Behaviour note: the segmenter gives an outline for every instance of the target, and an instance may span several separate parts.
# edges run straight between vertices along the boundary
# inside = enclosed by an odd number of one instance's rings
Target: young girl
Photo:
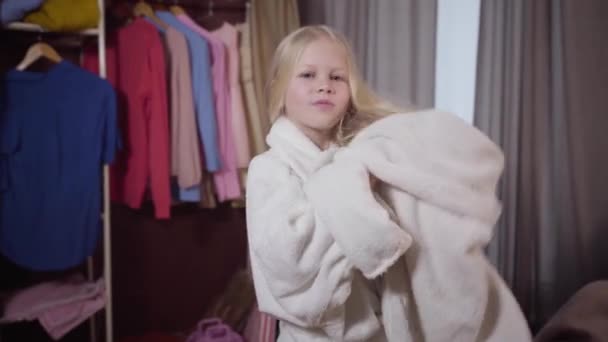
[[[247,222],[251,265],[259,308],[281,320],[279,341],[530,341],[531,337],[517,303],[482,253],[501,208],[493,194],[503,163],[501,151],[478,131],[452,115],[430,110],[403,113],[374,95],[361,80],[348,45],[343,37],[325,26],[309,26],[295,31],[282,41],[275,54],[271,73],[269,111],[274,122],[267,139],[270,150],[256,157],[250,164],[247,188]]]

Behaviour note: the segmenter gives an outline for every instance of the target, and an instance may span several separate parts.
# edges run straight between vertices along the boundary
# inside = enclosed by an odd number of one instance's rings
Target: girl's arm
[[[256,157],[249,167],[247,190],[247,224],[252,270],[260,309],[286,321],[304,327],[325,327],[331,324],[332,319],[339,319],[343,314],[342,307],[350,293],[353,267],[361,269],[357,264],[362,259],[367,267],[363,273],[368,276],[380,274],[404,253],[410,242],[409,238],[389,217],[385,210],[376,207],[372,208],[372,219],[365,220],[363,225],[353,226],[348,222],[338,223],[338,227],[329,227],[320,219],[315,205],[332,190],[324,187],[330,175],[319,171],[304,183],[292,173],[288,166],[276,157],[267,154]],[[353,213],[351,219],[357,219],[370,213]],[[395,234],[385,234],[386,230],[399,231]],[[345,193],[345,197],[352,196],[353,192]],[[336,231],[342,241],[335,238]],[[354,253],[354,260],[348,257]],[[344,253],[344,248],[348,249],[348,253]]]
[[[288,322],[304,327],[318,327],[329,319],[326,313],[332,312],[343,304],[350,293],[350,283],[352,275],[352,265],[343,254],[327,230],[316,224],[315,214],[311,204],[303,191],[301,182],[282,161],[270,155],[262,155],[255,158],[249,166],[247,189],[247,224],[250,258],[258,302],[260,309]]]

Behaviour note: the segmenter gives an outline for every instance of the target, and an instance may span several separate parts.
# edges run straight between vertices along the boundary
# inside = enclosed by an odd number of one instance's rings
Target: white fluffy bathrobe
[[[503,167],[503,154],[487,137],[454,115],[430,110],[393,115],[378,121],[359,133],[348,147],[321,150],[288,120],[282,117],[273,126],[267,138],[270,150],[254,159],[249,168],[247,203],[247,218],[251,265],[260,310],[281,319],[280,341],[383,341],[396,342],[419,341],[476,341],[519,342],[532,341],[526,322],[513,296],[484,255],[484,249],[492,235],[492,229],[500,213],[500,205],[495,195],[495,188]],[[369,173],[380,180],[378,190],[373,193],[369,182]]]

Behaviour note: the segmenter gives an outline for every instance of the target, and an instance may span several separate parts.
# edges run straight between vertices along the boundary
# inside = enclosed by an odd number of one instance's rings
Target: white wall
[[[480,0],[438,0],[437,34],[435,88],[435,108],[451,111],[472,124],[474,109],[478,36],[480,9]]]

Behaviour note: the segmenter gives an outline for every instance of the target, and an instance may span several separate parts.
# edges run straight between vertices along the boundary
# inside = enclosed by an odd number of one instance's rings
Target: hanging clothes
[[[61,61],[46,72],[37,72],[11,70],[2,78],[0,101],[0,252],[16,264],[34,270],[61,270],[79,265],[93,252],[101,231],[102,165],[113,161],[119,142],[116,114],[116,96],[110,84],[96,76],[66,61]]]
[[[230,113],[232,120],[233,139],[235,144],[237,164],[238,168],[247,168],[251,159],[251,155],[247,127],[247,123],[244,111],[244,107],[239,79],[239,65],[238,32],[234,26],[226,22],[220,28],[212,32],[217,37],[225,44],[228,54],[228,77],[230,86],[229,90],[230,104]]]
[[[182,33],[170,26],[165,29],[151,20],[147,20],[157,28],[162,35],[168,61],[167,66],[167,75],[169,75],[169,86],[171,133],[171,175],[176,177],[179,188],[187,188],[200,184],[202,177],[202,163],[199,139],[196,127],[196,116],[192,91],[191,63],[186,39]]]
[[[196,127],[196,114],[194,108],[194,100],[192,90],[191,65],[187,43],[183,34],[169,26],[165,35],[167,45],[171,58],[171,95],[172,145],[172,155],[173,175],[177,176],[179,187],[184,188],[194,186],[200,183],[202,179],[202,162],[200,146],[200,141]]]
[[[185,14],[175,16],[190,29],[201,36],[210,45],[212,61],[211,62],[212,80],[214,95],[216,106],[216,117],[218,126],[220,141],[220,149],[222,156],[222,167],[226,167],[235,158],[231,155],[227,156],[222,145],[222,136],[225,136],[225,127],[229,126],[228,106],[229,104],[226,61],[226,51],[221,41],[212,36],[208,31],[201,27]],[[214,177],[208,174],[203,176],[204,179],[198,187],[194,187],[187,189],[181,189],[179,193],[180,200],[190,202],[195,202],[204,203],[204,207],[215,207],[213,198],[215,185],[211,181]]]
[[[219,126],[225,125],[224,121],[227,117],[226,111],[229,102],[228,93],[226,59],[226,52],[223,44],[206,30],[193,21],[187,14],[180,14],[175,16],[189,28],[207,41],[211,49],[211,66],[213,89],[216,106],[216,118]],[[202,208],[215,208],[216,204],[214,195],[215,191],[212,174],[205,172],[199,185],[194,187],[178,189],[177,196],[181,201],[190,202],[199,202]]]
[[[116,162],[111,169],[111,194],[112,200],[125,204],[132,208],[140,208],[148,185],[150,189],[155,210],[155,217],[161,219],[169,218],[171,201],[170,188],[169,138],[167,97],[164,53],[161,40],[154,26],[143,19],[139,18],[128,25],[118,30],[114,39],[116,43],[108,45],[107,52],[108,78],[118,90],[121,95],[120,108],[120,125],[125,133],[125,150],[119,154]],[[95,71],[98,65],[98,56],[94,50],[87,50],[84,63],[87,69]]]
[[[246,20],[244,23],[237,25],[241,35],[239,47],[240,59],[240,77],[241,87],[245,104],[245,112],[247,116],[248,126],[248,135],[250,139],[250,146],[253,155],[260,154],[267,150],[265,139],[268,127],[264,127],[269,123],[261,120],[258,103],[253,80],[253,73],[251,49],[250,26],[250,13],[248,10]]]
[[[218,127],[216,117],[216,111],[215,102],[213,96],[209,44],[175,17],[172,13],[165,11],[157,11],[156,14],[161,20],[184,35],[188,43],[191,63],[193,94],[199,134],[204,153],[206,170],[213,172],[217,171],[221,168],[220,149],[218,143]]]
[[[213,64],[214,89],[216,90],[217,108],[217,119],[219,134],[220,153],[222,160],[222,165],[221,169],[213,173],[213,178],[216,191],[219,200],[224,201],[241,197],[241,191],[236,161],[236,154],[232,124],[232,118],[229,111],[230,105],[228,82],[226,49],[221,41],[214,37],[209,32],[202,28],[186,15],[181,15],[176,18],[190,30],[204,39],[211,45],[214,59]],[[201,187],[197,187],[180,191],[180,200],[201,202]]]
[[[267,77],[274,52],[280,41],[292,31],[300,27],[297,0],[291,0],[278,1],[272,0],[251,0],[251,31],[253,74],[253,78],[259,106],[260,118],[264,131],[268,132],[270,128],[270,120],[267,108],[265,89],[268,81]]]

